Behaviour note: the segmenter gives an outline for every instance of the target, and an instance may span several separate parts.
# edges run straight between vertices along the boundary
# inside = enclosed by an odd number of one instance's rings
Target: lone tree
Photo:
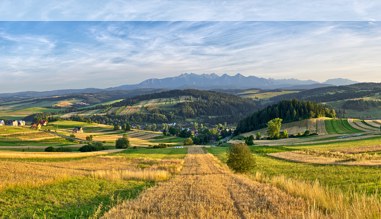
[[[260,132],[257,132],[256,135],[256,140],[261,140],[262,137]]]
[[[90,142],[93,141],[93,135],[89,135],[91,136],[86,136],[86,140]]]
[[[250,146],[254,145],[254,137],[255,136],[251,135],[245,139],[245,143]]]
[[[234,171],[240,173],[248,172],[249,171],[254,167],[255,167],[255,160],[249,148],[246,144],[234,144],[229,148],[228,155],[227,165]]]
[[[131,131],[131,125],[129,123],[125,123],[122,128],[123,128],[123,130],[127,132],[127,131]]]
[[[116,144],[115,147],[119,149],[124,149],[129,147],[130,145],[130,143],[127,135],[123,135],[123,137],[116,140]]]
[[[283,120],[280,118],[276,118],[271,120],[267,123],[267,133],[270,139],[279,139],[280,137],[280,133],[282,122]]]
[[[186,138],[184,141],[184,145],[193,145],[194,143],[192,139],[193,138]]]

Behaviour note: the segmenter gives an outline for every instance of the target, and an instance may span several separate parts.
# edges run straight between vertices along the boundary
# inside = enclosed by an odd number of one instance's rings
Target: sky
[[[287,78],[308,79],[323,81],[332,78],[347,78],[358,81],[381,81],[381,29],[380,14],[376,12],[380,5],[376,3],[347,2],[338,0],[335,4],[325,5],[326,1],[309,1],[315,4],[298,3],[307,1],[252,1],[222,1],[148,1],[111,1],[92,1],[91,7],[86,7],[85,3],[90,1],[46,1],[42,0],[28,1],[14,1],[2,0],[0,4],[0,92],[10,92],[30,90],[47,90],[92,87],[104,88],[127,84],[133,84],[149,78],[160,78],[174,76],[184,73],[205,73],[254,75],[261,77],[282,79]],[[313,13],[317,6],[321,7],[320,14]]]

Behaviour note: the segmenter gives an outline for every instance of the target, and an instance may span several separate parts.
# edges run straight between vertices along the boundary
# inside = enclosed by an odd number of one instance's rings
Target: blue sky
[[[0,0],[0,20],[46,20],[60,20],[72,20],[70,21],[85,20],[132,21],[358,21],[381,20],[381,2],[377,0],[259,0],[106,0]]]
[[[322,81],[330,78],[343,77],[361,81],[380,81],[381,59],[381,23],[377,22],[0,22],[0,73],[1,77],[0,90],[4,92],[23,90],[44,90],[68,88],[99,87],[108,87],[123,84],[136,83],[148,78],[174,76],[186,72],[203,73],[232,74],[239,73],[269,78],[288,78],[311,79]]]
[[[379,76],[381,68],[381,21],[381,3],[367,1],[345,0],[330,1],[326,0],[303,1],[293,0],[271,0],[267,1],[247,0],[206,1],[196,0],[114,0],[110,1],[90,0],[69,0],[65,1],[49,0],[1,0],[0,6],[0,92],[8,92],[28,90],[45,90],[92,87],[106,87],[136,83],[148,78],[159,78],[178,75],[184,72],[253,75],[269,78],[287,78],[310,79],[321,81],[331,78],[343,77],[359,81],[381,81]]]

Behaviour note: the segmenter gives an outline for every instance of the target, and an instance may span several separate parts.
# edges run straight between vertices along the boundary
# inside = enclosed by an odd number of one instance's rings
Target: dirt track
[[[210,154],[205,154],[201,148],[189,148],[182,172],[174,178],[155,187],[149,189],[145,192],[137,199],[123,203],[110,211],[103,217],[108,218],[302,218],[307,208],[305,204],[301,199],[297,199],[274,187],[266,184],[262,184],[251,180],[243,176],[237,175],[232,173],[223,166]]]

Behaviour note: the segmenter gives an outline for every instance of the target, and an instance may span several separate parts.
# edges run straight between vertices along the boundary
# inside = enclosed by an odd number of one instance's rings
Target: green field
[[[325,120],[325,127],[328,134],[353,134],[359,133],[363,132],[357,129],[356,129],[350,125],[346,119],[334,119],[330,120]]]
[[[98,218],[114,206],[126,200],[135,198],[143,190],[154,185],[156,181],[162,178],[144,179],[140,178],[132,179],[128,175],[116,176],[114,168],[120,171],[126,170],[129,175],[135,171],[143,170],[150,174],[160,174],[164,171],[178,171],[182,164],[181,160],[185,157],[187,150],[183,148],[166,148],[164,149],[129,149],[121,153],[111,154],[114,156],[98,156],[83,158],[54,160],[36,159],[31,160],[20,158],[10,160],[4,159],[0,161],[0,176],[2,180],[0,187],[0,218]]]
[[[343,143],[331,143],[314,145],[298,146],[289,146],[285,147],[279,146],[274,147],[266,146],[252,146],[251,149],[256,159],[257,165],[250,173],[254,175],[258,172],[270,177],[279,176],[283,175],[288,178],[314,183],[316,181],[325,186],[336,189],[337,188],[345,192],[351,192],[373,194],[379,194],[379,190],[381,190],[381,171],[379,167],[346,166],[334,165],[322,165],[299,163],[278,159],[266,155],[272,153],[287,151],[311,149],[317,150],[315,149],[323,150],[355,147],[362,146],[369,146],[381,143],[381,137],[372,139],[352,141]],[[207,149],[207,150],[225,163],[227,159],[227,147],[212,147]]]
[[[99,179],[95,179],[84,177],[77,177],[37,188],[29,187],[18,187],[0,191],[0,195],[2,202],[0,206],[0,216],[3,218],[28,218],[32,216],[35,218],[42,218],[46,217],[51,218],[87,218],[101,215],[115,205],[121,200],[125,200],[134,198],[145,188],[153,184],[149,182],[137,181],[111,181]]]
[[[238,94],[239,96],[247,98],[262,100],[266,100],[277,96],[296,93],[300,92],[298,91],[291,91],[287,90],[281,91],[263,91],[253,90],[249,90]]]
[[[125,156],[135,158],[139,158],[144,157],[142,158],[161,159],[183,159],[185,156],[187,152],[187,148],[162,148],[158,149],[144,148],[140,148],[136,149],[128,149],[121,153],[113,154],[116,156]]]

